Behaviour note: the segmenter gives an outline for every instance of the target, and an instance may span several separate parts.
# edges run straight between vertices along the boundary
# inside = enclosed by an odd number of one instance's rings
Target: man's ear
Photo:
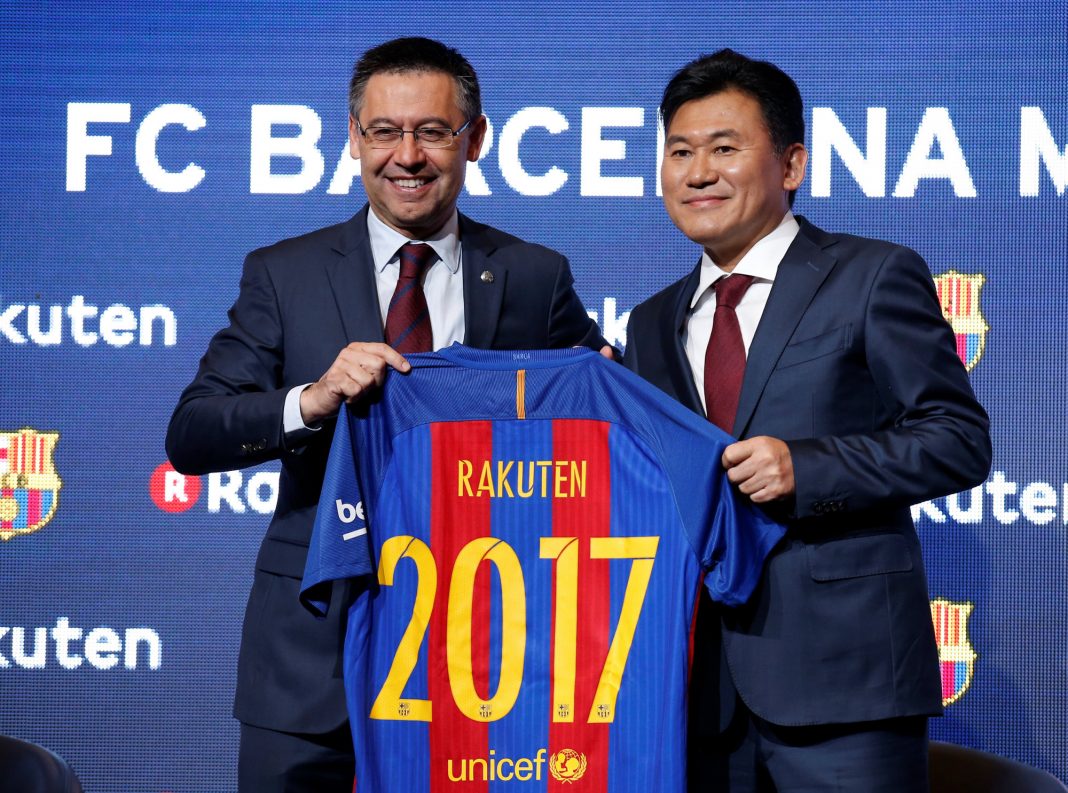
[[[469,128],[470,132],[466,154],[466,159],[471,162],[476,162],[480,156],[484,139],[487,132],[487,120],[485,116],[481,115],[471,123]]]
[[[795,143],[787,147],[782,156],[783,172],[783,189],[789,192],[796,191],[803,182],[807,166],[808,154],[803,144]]]

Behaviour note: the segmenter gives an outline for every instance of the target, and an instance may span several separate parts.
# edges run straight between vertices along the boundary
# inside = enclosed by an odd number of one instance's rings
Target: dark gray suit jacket
[[[340,661],[344,608],[334,607],[326,621],[316,621],[297,601],[333,429],[332,424],[302,440],[301,448],[286,448],[281,419],[286,393],[294,386],[315,381],[328,369],[342,348],[352,341],[384,341],[368,234],[366,207],[349,221],[251,252],[245,260],[239,295],[229,314],[230,324],[212,339],[193,382],[184,390],[169,424],[167,454],[178,471],[194,474],[239,468],[281,458],[278,503],[259,553],[243,629],[234,714],[243,722],[276,730],[315,733],[337,728],[346,718]],[[465,345],[500,349],[555,348],[582,345],[597,349],[606,343],[574,292],[567,259],[555,252],[459,216],[464,281]]]
[[[911,504],[972,487],[986,478],[991,458],[987,415],[976,401],[941,310],[928,267],[914,251],[885,242],[823,232],[800,218],[801,230],[783,259],[750,349],[733,434],[740,438],[767,435],[788,441],[796,480],[796,500],[779,511],[788,524],[787,536],[770,558],[761,584],[747,607],[722,611],[722,634],[731,681],[752,712],[775,724],[792,725],[853,722],[941,712],[940,677],[920,547],[909,510]],[[681,341],[689,303],[698,283],[699,269],[635,308],[630,319],[625,361],[630,368],[696,412],[703,412]]]

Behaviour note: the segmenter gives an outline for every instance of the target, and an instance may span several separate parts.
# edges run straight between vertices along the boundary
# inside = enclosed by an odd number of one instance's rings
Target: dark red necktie
[[[746,363],[746,352],[735,309],[753,280],[753,276],[741,275],[732,275],[720,279],[712,285],[716,295],[716,305],[711,333],[705,356],[704,375],[704,387],[707,419],[727,432],[732,434]]]
[[[432,247],[421,243],[406,243],[400,250],[400,274],[387,313],[385,331],[385,342],[401,353],[427,352],[432,350],[433,338],[429,313],[422,283],[424,274],[437,255]]]

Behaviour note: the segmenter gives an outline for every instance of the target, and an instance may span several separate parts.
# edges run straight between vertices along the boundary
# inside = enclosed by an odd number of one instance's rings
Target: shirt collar
[[[786,253],[801,228],[792,213],[788,210],[776,228],[755,243],[733,269],[732,273],[749,275],[758,280],[773,282],[780,264]],[[717,266],[706,251],[702,254],[699,284],[690,302],[690,308],[693,309],[704,294],[715,282],[728,273]]]
[[[390,263],[398,260],[399,249],[405,244],[411,242],[422,242],[431,246],[448,269],[455,274],[460,266],[460,246],[458,220],[458,214],[455,208],[450,217],[440,229],[426,239],[418,240],[409,239],[384,223],[371,207],[367,215],[367,222],[369,237],[375,267],[380,273]]]

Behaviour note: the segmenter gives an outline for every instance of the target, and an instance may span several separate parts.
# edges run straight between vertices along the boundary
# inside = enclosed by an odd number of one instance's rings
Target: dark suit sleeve
[[[956,351],[953,333],[942,315],[928,267],[918,255],[907,249],[894,247],[881,264],[873,279],[864,316],[865,353],[868,371],[890,419],[887,429],[868,434],[862,433],[789,441],[795,476],[795,515],[803,518],[826,511],[902,507],[975,486],[988,474],[991,458],[988,417],[975,398]]]
[[[549,347],[554,348],[582,346],[597,350],[606,345],[607,341],[603,337],[597,324],[588,315],[573,286],[574,280],[566,257],[561,256],[554,287],[548,327]]]
[[[195,474],[245,467],[278,457],[282,450],[282,420],[286,389],[282,388],[282,327],[276,289],[259,254],[252,252],[245,260],[238,298],[228,313],[229,325],[214,336],[192,382],[182,394],[169,424],[166,443],[168,456],[175,468],[184,473]]]

